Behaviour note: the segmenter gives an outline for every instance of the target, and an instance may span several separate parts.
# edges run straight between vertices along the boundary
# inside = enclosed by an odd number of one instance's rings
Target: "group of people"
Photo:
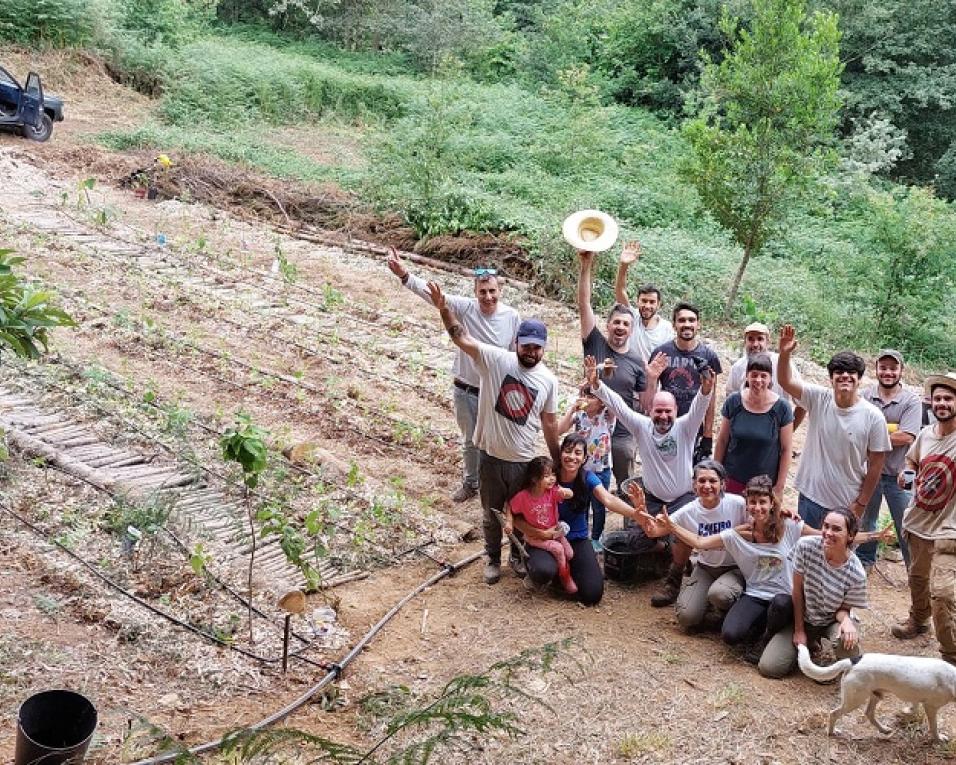
[[[512,567],[535,589],[554,581],[587,606],[600,602],[605,587],[598,556],[612,537],[637,553],[670,558],[670,567],[650,601],[655,606],[675,605],[678,622],[685,630],[718,624],[727,643],[741,646],[765,676],[781,677],[795,667],[796,645],[829,639],[840,656],[860,652],[854,609],[867,606],[867,571],[874,563],[878,541],[891,539],[893,530],[875,531],[881,505],[888,505],[909,577],[912,605],[909,617],[892,631],[905,640],[927,632],[932,617],[943,658],[956,664],[956,372],[930,376],[924,384],[930,407],[903,385],[903,356],[890,348],[878,353],[875,385],[861,389],[866,362],[854,352],[836,353],[828,364],[829,386],[803,382],[792,359],[798,342],[793,326],[781,328],[777,352],[770,351],[771,330],[759,321],[744,328],[744,355],[730,367],[716,438],[716,384],[723,371],[718,354],[700,339],[700,310],[689,302],[676,303],[669,321],[660,315],[662,292],[652,284],[640,285],[634,305],[626,292],[628,271],[641,255],[638,243],[628,241],[621,250],[614,304],[602,329],[590,303],[594,252],[580,248],[577,297],[586,378],[569,410],[558,413],[558,380],[543,361],[549,335],[543,321],[524,318],[501,301],[501,283],[494,269],[475,269],[474,298],[446,296],[437,284],[413,276],[393,251],[387,265],[406,287],[434,305],[458,350],[453,370],[454,407],[464,444],[462,483],[451,498],[457,502],[480,496],[488,585],[500,580],[503,531],[509,534]],[[795,514],[781,506],[792,458],[794,430],[804,424],[806,433],[794,484],[799,496]],[[606,510],[625,516],[622,531],[605,532]],[[542,435],[549,457],[538,453]]]

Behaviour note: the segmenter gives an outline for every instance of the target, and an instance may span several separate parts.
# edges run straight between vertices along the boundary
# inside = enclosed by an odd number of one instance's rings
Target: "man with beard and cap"
[[[904,515],[903,532],[909,547],[910,563],[908,578],[911,595],[910,613],[906,621],[891,628],[893,635],[901,639],[910,639],[929,631],[928,621],[931,615],[943,660],[956,665],[956,371],[927,377],[924,387],[931,398],[936,423],[921,430],[907,452],[905,459],[905,468],[916,472],[912,503]],[[901,488],[908,488],[902,472],[899,481]]]
[[[474,272],[474,297],[446,296],[447,304],[471,337],[481,342],[512,351],[520,317],[516,310],[500,302],[501,288],[495,269],[477,268]],[[477,495],[479,480],[479,452],[473,440],[479,397],[479,384],[477,371],[468,355],[460,351],[456,355],[452,369],[453,379],[453,400],[456,419],[463,438],[463,482],[451,497],[454,502],[463,502]],[[389,268],[401,281],[404,286],[426,301],[431,300],[425,280],[409,273],[394,248],[390,248],[387,263]]]
[[[885,349],[880,351],[876,361],[877,384],[869,387],[861,392],[861,398],[868,401],[881,411],[886,422],[892,450],[887,454],[880,477],[861,520],[861,531],[875,531],[881,506],[884,499],[889,507],[905,564],[908,569],[910,563],[909,552],[903,534],[902,522],[903,514],[911,499],[911,493],[898,485],[899,474],[904,468],[906,452],[921,430],[922,408],[920,397],[902,384],[904,364],[902,355],[894,349]],[[875,563],[877,544],[868,543],[860,546],[856,551],[858,557],[867,569]]]
[[[715,378],[714,373],[709,369],[702,371],[702,382],[686,414],[679,416],[674,395],[665,391],[656,392],[650,403],[649,416],[633,412],[623,399],[598,379],[599,366],[595,358],[590,356],[585,359],[586,376],[594,393],[637,439],[643,470],[639,482],[643,489],[648,513],[656,516],[665,505],[671,513],[694,500],[692,456],[700,426],[710,408]],[[652,606],[661,607],[675,602],[679,593],[684,569],[692,550],[681,542],[672,545],[672,563],[661,587],[651,598]],[[653,552],[656,544],[640,527],[624,530],[628,545],[635,552]]]
[[[698,338],[700,327],[700,310],[693,304],[681,302],[673,308],[672,317],[676,335],[675,339],[659,346],[653,350],[647,369],[648,375],[647,388],[641,400],[646,412],[649,408],[659,385],[660,389],[673,395],[677,403],[679,417],[687,413],[701,385],[703,371],[710,370],[716,378],[722,371],[721,363],[716,353]],[[713,431],[715,415],[715,397],[711,397],[693,457],[694,463],[713,454]]]
[[[745,383],[748,360],[759,353],[765,353],[770,357],[772,370],[771,375],[772,384],[771,389],[788,403],[793,405],[792,399],[779,384],[777,372],[779,353],[768,350],[770,341],[770,330],[764,323],[754,322],[744,328],[744,355],[733,364],[729,372],[724,395],[729,396],[733,393],[740,392],[743,388]],[[794,410],[794,430],[802,422],[806,413],[802,408],[797,406]],[[791,379],[802,383],[802,379],[795,365],[791,361]]]
[[[615,282],[615,298],[617,302],[629,308],[633,317],[632,345],[646,364],[650,358],[653,349],[675,338],[673,325],[659,314],[662,298],[661,289],[650,283],[641,284],[638,289],[636,309],[630,302],[627,292],[626,281],[629,267],[639,259],[642,247],[638,241],[628,241],[623,246]]]
[[[503,511],[507,501],[523,487],[527,464],[538,454],[538,436],[543,432],[545,442],[555,462],[560,459],[557,426],[558,379],[542,362],[547,340],[547,329],[540,320],[523,320],[517,328],[515,351],[509,351],[475,340],[452,311],[438,284],[428,282],[429,298],[438,310],[445,328],[454,343],[473,362],[479,378],[479,398],[474,441],[479,450],[479,492],[483,513],[483,529],[488,562],[483,573],[486,583],[494,585],[500,578],[502,528],[493,510]]]
[[[793,380],[790,374],[792,353],[797,349],[796,332],[792,325],[784,325],[780,333],[778,377],[780,385],[807,413],[808,425],[804,450],[794,484],[799,492],[798,514],[810,527],[819,529],[829,510],[848,510],[860,519],[880,478],[886,455],[892,449],[886,423],[877,407],[859,397],[859,387],[866,363],[857,354],[847,351],[835,354],[827,364],[830,388]]]
[[[634,320],[631,312],[627,307],[617,304],[611,308],[606,325],[606,337],[598,328],[591,302],[592,271],[595,253],[579,250],[580,265],[577,294],[581,334],[584,354],[592,356],[602,365],[604,379],[609,387],[617,393],[631,410],[639,409],[639,396],[645,390],[646,376],[644,360],[631,344]],[[612,433],[611,456],[611,468],[619,491],[622,484],[632,473],[636,447],[634,439],[619,422]]]

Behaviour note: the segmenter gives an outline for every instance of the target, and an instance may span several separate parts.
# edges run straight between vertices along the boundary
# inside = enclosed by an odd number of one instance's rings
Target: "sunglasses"
[[[474,276],[479,278],[486,277],[496,276],[498,272],[493,268],[478,267],[473,269]]]

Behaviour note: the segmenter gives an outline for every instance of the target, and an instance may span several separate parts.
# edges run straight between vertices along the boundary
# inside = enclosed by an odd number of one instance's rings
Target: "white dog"
[[[889,734],[892,730],[878,721],[875,715],[877,705],[886,693],[891,693],[905,701],[922,704],[926,712],[931,736],[939,742],[947,739],[938,733],[937,712],[941,707],[956,700],[956,667],[938,658],[934,658],[868,653],[858,658],[841,660],[827,667],[814,664],[805,645],[799,645],[798,650],[798,661],[801,671],[812,679],[824,682],[845,673],[841,681],[841,705],[830,712],[828,734],[832,735],[839,718],[868,702],[865,712],[867,718],[881,733]]]

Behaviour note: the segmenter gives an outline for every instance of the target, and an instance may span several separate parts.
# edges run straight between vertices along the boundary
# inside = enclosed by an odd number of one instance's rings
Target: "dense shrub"
[[[388,83],[361,75],[348,73],[302,56],[278,52],[265,46],[244,44],[226,40],[205,39],[182,48],[170,79],[161,113],[171,122],[184,125],[204,121],[225,125],[262,120],[275,124],[292,124],[329,114],[352,118],[379,117],[397,117],[403,112],[406,95],[399,83]]]
[[[42,44],[58,46],[80,46],[92,41],[97,25],[102,19],[102,4],[85,0],[1,0],[0,5],[0,38],[24,44]]]

